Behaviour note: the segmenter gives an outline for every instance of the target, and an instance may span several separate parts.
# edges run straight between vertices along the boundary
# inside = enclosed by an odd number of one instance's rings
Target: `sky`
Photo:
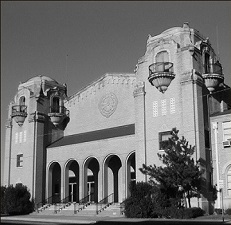
[[[229,71],[231,71],[231,31],[230,27],[231,17],[231,2],[226,1],[103,1],[1,1],[1,160],[3,160],[5,135],[5,127],[7,116],[8,106],[16,94],[19,83],[38,75],[45,75],[56,80],[60,83],[66,83],[68,88],[68,96],[72,95],[108,72],[133,72],[138,59],[145,54],[148,34],[154,36],[172,27],[181,27],[184,22],[189,22],[189,26],[201,32],[203,36],[208,37],[215,50],[219,55],[225,77],[225,83],[231,86],[231,77]]]

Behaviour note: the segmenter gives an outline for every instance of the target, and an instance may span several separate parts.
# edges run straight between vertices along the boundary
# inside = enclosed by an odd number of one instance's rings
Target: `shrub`
[[[5,214],[5,195],[6,187],[5,186],[1,186],[1,197],[0,195],[1,203],[1,214]]]
[[[219,214],[217,215],[222,214],[222,209],[220,208],[215,208],[215,210],[214,210],[216,214]]]
[[[195,218],[201,216],[203,216],[205,213],[205,211],[198,207],[194,207],[192,208],[188,208],[184,209],[184,218],[186,219]]]
[[[230,215],[231,215],[231,208],[229,208],[225,210],[225,214]]]
[[[174,206],[170,207],[168,207],[164,209],[162,209],[161,213],[164,218],[184,219],[189,219],[199,217],[199,216],[203,216],[205,212],[200,208],[195,207],[193,208],[178,208]]]
[[[180,219],[184,218],[183,211],[183,209],[182,208],[178,208],[174,206],[170,206],[172,207],[163,208],[160,213],[163,216],[161,217],[167,218],[171,219],[170,218]]]
[[[152,212],[154,207],[151,196],[152,190],[153,187],[150,184],[142,182],[138,182],[138,183],[134,185],[130,185],[131,196],[125,200],[124,205],[125,203],[125,208],[124,212],[126,217],[133,218],[149,218],[154,216]]]
[[[29,200],[31,196],[26,186],[25,186],[21,184],[16,184],[15,188],[11,185],[5,189],[5,210],[7,214],[12,215],[19,215],[28,214],[34,211],[34,202]]]
[[[171,198],[157,186],[153,185],[149,183],[142,182],[138,182],[137,184],[130,186],[131,196],[124,201],[124,212],[126,217],[133,218],[159,218],[163,217],[165,218],[184,219],[195,218],[201,216],[203,216],[205,212],[200,208],[195,207],[193,208],[183,208],[179,202],[180,199],[176,198]]]

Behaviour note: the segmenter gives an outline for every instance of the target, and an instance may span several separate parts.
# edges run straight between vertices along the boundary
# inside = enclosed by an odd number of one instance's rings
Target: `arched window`
[[[170,72],[169,70],[171,66],[169,63],[169,55],[167,51],[162,51],[158,53],[157,53],[155,61],[156,61],[156,71],[163,72]]]
[[[205,51],[204,58],[204,73],[207,74],[210,72],[210,67],[209,63],[210,59],[210,55],[206,52]]]
[[[231,166],[230,166],[227,172],[227,195],[230,196],[231,196]]]
[[[19,104],[20,106],[25,105],[25,96],[21,96],[19,100]]]
[[[157,52],[156,58],[156,62],[169,62],[169,55],[167,51],[162,51],[158,53]]]
[[[51,111],[53,113],[59,113],[60,111],[60,98],[58,97],[54,97],[52,98]]]

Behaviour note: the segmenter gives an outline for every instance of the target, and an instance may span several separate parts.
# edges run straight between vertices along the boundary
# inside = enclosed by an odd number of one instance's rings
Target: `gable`
[[[136,79],[134,74],[107,74],[78,92],[69,98],[65,106],[70,112],[70,122],[66,128],[65,132],[65,136],[74,134],[78,133],[82,133],[94,130],[106,129],[110,127],[114,127],[126,125],[135,123],[134,108],[134,99],[133,95],[134,87]]]

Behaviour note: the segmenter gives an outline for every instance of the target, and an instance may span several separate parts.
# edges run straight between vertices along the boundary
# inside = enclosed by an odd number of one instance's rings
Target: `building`
[[[114,202],[122,202],[129,194],[129,183],[137,181],[147,181],[148,177],[144,176],[139,170],[143,164],[149,165],[153,164],[161,165],[156,153],[163,152],[161,143],[169,137],[172,128],[176,127],[189,143],[196,146],[195,159],[205,162],[200,166],[205,170],[204,177],[207,182],[204,194],[201,199],[194,203],[208,210],[212,210],[211,193],[208,189],[209,184],[217,181],[224,180],[224,199],[230,198],[230,174],[231,162],[227,159],[230,149],[230,106],[228,97],[230,88],[224,84],[224,78],[222,68],[208,39],[203,37],[197,30],[190,28],[186,22],[182,27],[176,27],[169,29],[154,37],[148,36],[146,53],[138,60],[134,73],[122,74],[107,74],[71,96],[67,97],[67,87],[46,76],[36,76],[19,85],[14,101],[10,103],[8,119],[6,129],[5,172],[4,180],[6,185],[20,183],[27,185],[31,191],[33,197],[37,203],[45,200],[58,201],[65,198],[71,201],[77,202],[84,198],[94,201],[113,198]],[[223,124],[223,128],[227,130],[223,137],[216,129],[214,123]],[[218,163],[220,176],[215,177],[217,160],[215,152],[219,152],[219,159],[225,160]],[[226,150],[221,149],[221,141],[227,141]]]

